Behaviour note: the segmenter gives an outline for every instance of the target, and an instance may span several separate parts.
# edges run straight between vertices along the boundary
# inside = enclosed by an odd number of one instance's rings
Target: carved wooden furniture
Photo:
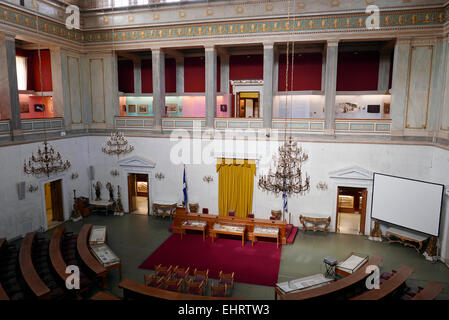
[[[174,217],[173,232],[178,233],[182,232],[181,226],[184,221],[191,220],[197,220],[206,221],[207,223],[206,235],[211,236],[211,231],[214,223],[231,223],[244,224],[246,227],[246,231],[245,238],[251,239],[250,235],[253,231],[255,226],[264,226],[275,227],[279,228],[279,238],[281,244],[286,244],[286,221],[277,220],[259,219],[241,218],[235,217],[221,216],[209,214],[201,214],[183,213],[178,211]]]
[[[250,237],[252,241],[252,245],[253,247],[255,241],[257,241],[257,237],[261,237],[276,238],[277,248],[279,248],[279,228],[273,227],[258,226],[254,226],[254,229]]]
[[[26,234],[26,235],[22,241],[19,253],[19,263],[21,272],[24,279],[26,283],[30,289],[38,299],[50,299],[50,290],[44,282],[40,277],[35,268],[32,261],[32,247],[36,232],[31,232]]]
[[[408,246],[414,248],[419,254],[423,246],[424,240],[425,242],[428,238],[420,235],[412,234],[403,230],[401,230],[394,228],[390,228],[386,230],[385,236],[389,243],[399,242],[405,246]]]
[[[107,285],[107,274],[108,270],[96,259],[90,251],[88,244],[89,234],[93,224],[84,224],[81,228],[77,238],[77,250],[79,255],[83,262],[92,272],[96,277],[101,279],[104,287]]]
[[[295,300],[318,299],[324,299],[328,300],[335,299],[342,299],[341,296],[343,292],[347,292],[359,286],[365,286],[365,279],[372,273],[366,272],[368,266],[379,266],[382,261],[381,257],[373,255],[364,265],[355,272],[344,278],[333,282],[327,285],[320,287],[295,293],[281,294],[279,296],[281,300]],[[275,298],[277,299],[276,293]]]
[[[155,216],[159,216],[164,218],[168,216],[171,220],[172,219],[176,209],[177,205],[176,203],[165,204],[163,203],[153,203],[152,207],[152,211]]]
[[[134,282],[128,279],[125,279],[118,284],[119,287],[123,289],[124,299],[134,299],[141,300],[154,299],[177,300],[224,300],[222,299],[231,300],[243,300],[240,298],[212,297],[195,295],[178,292],[174,292],[162,289],[145,286],[144,284]]]
[[[214,243],[214,239],[217,237],[217,234],[228,235],[232,235],[241,236],[242,240],[242,247],[244,246],[245,232],[246,226],[241,224],[229,224],[215,223],[211,231],[210,232],[212,239],[212,243]]]
[[[183,279],[176,280],[165,279],[164,284],[164,288],[165,290],[181,292],[182,290]]]
[[[219,274],[218,279],[218,283],[221,284],[226,284],[230,290],[231,291],[232,291],[234,284],[234,272],[226,274],[227,273],[223,273],[223,271],[220,271]]]
[[[205,270],[197,270],[195,267],[193,274],[193,280],[196,282],[200,282],[204,280],[205,281],[205,285],[207,288],[208,282],[209,269]]]
[[[320,217],[312,217],[304,216],[300,215],[299,220],[300,218],[300,221],[303,226],[303,231],[312,230],[315,232],[318,230],[320,231],[327,232],[331,221],[331,217],[324,218]],[[306,224],[307,222],[311,224],[313,225],[311,226],[307,226]],[[325,224],[325,226],[323,227],[319,227],[320,224]]]
[[[273,220],[280,220],[282,215],[282,211],[280,210],[273,210],[271,211],[271,215],[270,220],[272,216],[273,218]]]
[[[382,232],[380,228],[380,225],[378,220],[375,220],[373,229],[371,231],[370,236],[372,237],[381,238],[382,236]]]
[[[215,285],[212,281],[211,286],[211,296],[214,297],[223,297],[223,298],[227,296],[228,292],[227,293],[228,285],[226,284],[219,284]]]
[[[90,210],[91,214],[104,214],[105,216],[109,215],[109,212],[113,214],[114,210],[114,204],[113,202],[105,201],[107,200],[102,201],[98,200],[100,201],[90,201]]]
[[[434,300],[443,289],[444,288],[441,284],[431,281],[430,281],[425,288],[419,291],[411,300]]]
[[[171,274],[173,270],[173,269],[172,265],[168,266],[162,266],[160,263],[159,265],[155,265],[155,267],[156,275],[159,277],[163,277],[163,276],[168,278]]]
[[[187,280],[187,279],[189,275],[190,267],[185,268],[181,268],[178,266],[176,266],[171,274],[171,276],[173,279],[180,280],[180,279],[184,281]]]
[[[121,299],[108,293],[101,291],[99,291],[90,298],[90,300],[103,301],[119,301],[123,299]]]
[[[357,296],[350,299],[351,300],[379,300],[386,297],[391,294],[395,291],[400,289],[400,287],[404,286],[406,281],[413,272],[413,269],[408,267],[404,265],[395,273],[387,280],[382,284],[381,284],[379,289],[375,289],[369,290]]]
[[[199,282],[194,281],[193,279],[189,279],[189,280],[185,282],[186,286],[186,293],[204,295],[205,285],[205,280],[203,280]]]
[[[199,208],[199,204],[197,203],[191,203],[193,204],[189,204],[189,211],[192,213],[198,213]]]
[[[182,229],[180,233],[182,239],[184,233],[185,235],[186,231],[186,230],[190,230],[201,231],[203,235],[203,242],[205,239],[207,224],[205,221],[197,220],[187,220],[182,223],[181,228]]]
[[[144,275],[144,284],[147,286],[155,287],[156,288],[160,288],[163,286],[165,279],[165,277],[159,277],[155,274],[152,274],[148,276],[146,275]]]

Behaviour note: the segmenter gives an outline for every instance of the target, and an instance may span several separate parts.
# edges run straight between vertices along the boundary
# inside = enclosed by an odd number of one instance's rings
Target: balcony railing
[[[205,119],[203,118],[186,118],[182,117],[176,118],[172,118],[164,117],[162,120],[162,128],[167,130],[174,129],[187,129],[200,128],[204,128],[206,124],[205,123]]]
[[[262,129],[263,127],[263,119],[261,118],[216,118],[215,121],[215,128],[220,130],[229,129]]]
[[[154,122],[154,117],[139,116],[135,117],[131,116],[117,116],[114,118],[114,122],[115,128],[120,129],[135,129],[148,130],[153,128]]]
[[[296,132],[303,132],[320,133],[324,131],[324,119],[285,119],[277,118],[272,120],[272,128],[280,130],[288,129],[289,131]]]
[[[22,130],[24,134],[28,134],[41,133],[45,131],[49,132],[62,131],[64,128],[64,123],[63,118],[43,118],[41,119],[22,119],[21,124]]]
[[[10,120],[0,120],[0,137],[9,136],[10,134]]]
[[[362,133],[385,134],[391,134],[391,119],[335,119],[335,129],[336,133]]]

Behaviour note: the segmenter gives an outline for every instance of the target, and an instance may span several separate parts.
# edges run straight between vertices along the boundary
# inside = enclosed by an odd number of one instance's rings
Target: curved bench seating
[[[430,281],[425,288],[418,292],[411,300],[434,300],[443,289],[443,285],[440,285],[442,284],[436,282]]]
[[[54,269],[61,279],[65,282],[69,274],[66,274],[67,265],[64,260],[62,256],[61,245],[62,237],[66,227],[62,226],[54,230],[50,241],[49,250],[49,254],[51,263]]]
[[[10,300],[10,299],[6,292],[3,288],[1,284],[0,285],[0,300]]]
[[[37,233],[33,232],[26,234],[26,235],[21,244],[19,254],[19,264],[22,275],[26,283],[35,296],[39,299],[50,299],[50,293],[51,291],[40,277],[34,267],[32,260],[32,246],[36,234]]]

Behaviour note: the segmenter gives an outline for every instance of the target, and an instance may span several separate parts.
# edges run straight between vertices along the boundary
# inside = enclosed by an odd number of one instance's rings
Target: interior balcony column
[[[391,115],[392,121],[391,134],[398,136],[402,135],[405,127],[406,101],[407,97],[408,81],[411,45],[411,39],[407,38],[408,39],[397,39],[394,50],[393,74],[391,96]]]
[[[134,79],[134,93],[137,94],[141,94],[142,92],[142,87],[141,68],[141,59],[137,57],[133,59],[133,63]]]
[[[337,77],[338,55],[338,40],[329,40],[325,51],[326,55],[325,82],[324,80],[325,102],[324,114],[325,118],[325,124],[324,133],[333,135],[335,132],[335,101],[336,97]]]
[[[59,117],[64,118],[64,126],[69,130],[72,122],[71,111],[71,105],[69,100],[70,98],[70,94],[67,90],[74,89],[69,87],[68,79],[67,60],[67,56],[63,55],[60,47],[50,47],[51,62],[52,82],[52,87],[53,95],[52,97],[54,113],[54,117]]]
[[[182,56],[177,56],[175,57],[176,65],[176,92],[178,96],[180,96],[184,94],[184,57]]]
[[[221,53],[220,56],[220,90],[224,95],[226,103],[229,109],[232,105],[232,95],[230,95],[230,86],[229,71],[229,67],[230,55],[226,53]]]
[[[391,54],[391,49],[389,48],[383,48],[380,50],[379,65],[378,86],[378,90],[381,91],[386,92],[389,88],[389,79],[391,63],[390,64]]]
[[[153,103],[154,125],[155,130],[162,130],[162,117],[165,116],[165,54],[160,48],[152,49],[152,65],[153,87]]]
[[[263,61],[263,127],[268,129],[272,128],[273,102],[273,93],[274,61],[274,42],[263,43],[263,50],[264,54]]]
[[[213,128],[216,114],[217,105],[216,101],[217,91],[217,52],[215,46],[206,46],[205,49],[205,80],[206,102],[206,128]]]
[[[2,98],[0,101],[0,107],[1,119],[9,119],[12,138],[13,140],[23,137],[21,127],[19,96],[17,76],[16,65],[15,36],[10,34],[0,32],[0,71],[0,95]]]

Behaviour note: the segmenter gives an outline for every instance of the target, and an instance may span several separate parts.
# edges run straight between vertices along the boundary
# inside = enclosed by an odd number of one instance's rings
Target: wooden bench
[[[6,292],[3,288],[1,284],[0,285],[0,301],[9,300],[10,300],[10,299]]]
[[[408,267],[404,265],[387,280],[381,285],[379,289],[373,289],[366,291],[360,295],[359,295],[349,300],[379,300],[388,296],[401,287],[410,276],[413,272],[413,269]]]
[[[89,299],[93,300],[102,301],[106,300],[110,301],[111,300],[118,301],[122,300],[121,299],[108,293],[101,291],[98,292]]]
[[[56,229],[53,233],[50,241],[49,250],[49,254],[51,263],[54,269],[61,279],[65,282],[69,274],[66,273],[67,264],[65,262],[62,255],[61,246],[62,239],[65,229],[64,225]]]
[[[103,282],[103,286],[107,286],[107,271],[101,263],[94,257],[90,251],[88,244],[89,235],[93,225],[91,224],[84,224],[81,229],[78,235],[77,240],[77,250],[79,255],[83,262],[87,267],[89,269],[95,274],[97,278],[101,278]]]
[[[442,284],[436,282],[430,281],[425,288],[418,292],[411,300],[434,300],[443,289],[443,285],[440,285]]]
[[[147,286],[143,284],[137,283],[128,279],[124,279],[126,280],[121,281],[118,286],[123,289],[124,297],[126,299],[135,299],[139,300],[146,299],[153,299],[176,300],[241,300],[243,299],[237,298],[215,297],[187,294],[179,292],[174,292],[170,291]]]
[[[30,289],[38,299],[50,299],[50,290],[43,281],[38,274],[34,267],[32,260],[32,246],[36,233],[31,231],[31,233],[27,233],[21,244],[19,254],[19,264],[22,275],[25,281]]]
[[[327,285],[309,290],[286,294],[280,296],[281,300],[295,300],[318,299],[330,299],[334,298],[338,299],[340,294],[345,290],[347,290],[363,282],[371,274],[366,272],[366,268],[373,265],[378,267],[382,261],[382,257],[377,256],[373,255],[369,259],[365,264],[356,271],[350,275],[340,280],[338,280]]]

